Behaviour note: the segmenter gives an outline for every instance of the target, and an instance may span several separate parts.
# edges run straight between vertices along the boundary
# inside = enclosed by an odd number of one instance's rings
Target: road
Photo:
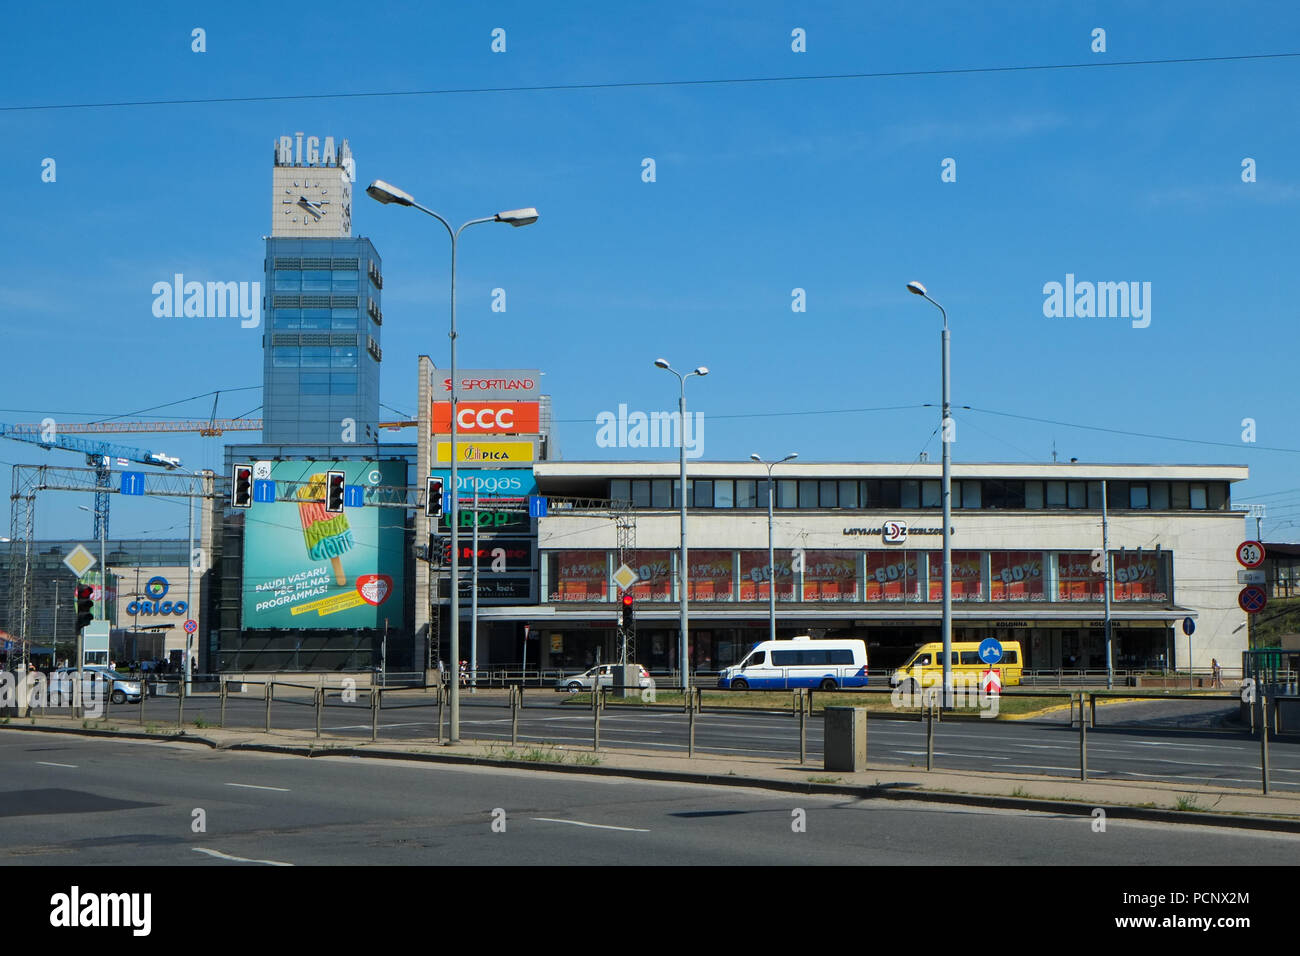
[[[0,734],[0,758],[7,771],[0,783],[0,860],[6,865],[184,865],[545,864],[935,864],[1292,864],[1300,851],[1300,835],[1110,820],[1104,833],[1093,832],[1091,818],[1024,811],[996,811],[932,804],[790,794],[710,786],[338,757],[305,758],[207,750],[185,745],[12,731]],[[195,832],[196,811],[202,812],[204,832]]]
[[[1214,729],[1224,711],[1222,703],[1161,701],[1109,705],[1098,709],[1098,727],[1088,732],[1089,775],[1097,779],[1153,780],[1259,788],[1260,742],[1239,731]],[[948,769],[1078,776],[1078,731],[1068,726],[1066,713],[1041,721],[947,721],[935,726],[935,766]],[[788,713],[704,712],[696,721],[696,744],[698,752],[733,756],[771,756],[798,759],[798,721]],[[683,751],[687,748],[688,726],[683,712],[608,706],[601,719],[601,747]],[[563,703],[560,695],[544,692],[529,693],[519,724],[519,743],[589,747],[592,739],[591,709]],[[870,719],[867,756],[872,763],[925,766],[925,726],[919,720]],[[385,697],[379,728],[379,740],[428,739],[437,735],[437,710],[424,695],[394,694]],[[461,734],[468,739],[510,741],[510,715],[502,696],[463,696]],[[348,705],[331,696],[323,715],[322,729],[329,734],[369,739],[371,715],[363,694],[361,703]],[[1292,737],[1270,741],[1270,785],[1277,792],[1300,792],[1300,742]],[[277,699],[272,712],[274,729],[309,729],[315,725],[310,698]],[[259,729],[265,725],[263,701],[231,696],[225,726]],[[159,727],[175,726],[176,700],[159,698],[147,701],[146,721],[155,721]],[[213,696],[187,700],[187,726],[201,713],[208,724],[216,724],[220,712]],[[822,719],[818,715],[807,722],[807,754],[813,764],[822,760]],[[125,727],[137,723],[138,706],[118,709],[112,723]],[[1168,725],[1175,723],[1200,730],[1174,730]]]

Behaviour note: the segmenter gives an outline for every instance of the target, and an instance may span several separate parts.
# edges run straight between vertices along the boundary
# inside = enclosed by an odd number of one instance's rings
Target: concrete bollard
[[[866,709],[849,707],[827,707],[823,709],[824,719],[824,770],[856,773],[866,769],[867,738]]]

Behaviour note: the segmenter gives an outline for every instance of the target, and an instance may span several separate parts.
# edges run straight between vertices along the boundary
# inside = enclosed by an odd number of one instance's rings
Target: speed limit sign
[[[1238,547],[1236,553],[1237,560],[1246,568],[1252,569],[1261,565],[1265,557],[1265,550],[1263,544],[1257,541],[1244,541]]]

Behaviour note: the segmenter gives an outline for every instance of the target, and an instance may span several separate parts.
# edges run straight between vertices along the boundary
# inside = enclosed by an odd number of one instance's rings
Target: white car
[[[140,682],[131,680],[103,665],[86,665],[83,669],[83,697],[88,697],[92,694],[101,699],[105,696],[106,689],[113,704],[122,704],[128,702],[137,702],[141,699],[142,689]],[[58,693],[66,696],[70,696],[74,680],[72,676],[76,668],[61,667],[51,675],[50,686],[51,695]],[[92,688],[92,683],[99,685]]]
[[[594,684],[600,687],[614,687],[613,669],[619,665],[609,664],[599,664],[580,674],[563,677],[556,681],[555,687],[556,691],[566,691],[576,693],[586,690],[591,690]],[[643,689],[651,686],[651,679],[648,671],[642,665],[634,665],[639,668],[640,674],[638,686]]]

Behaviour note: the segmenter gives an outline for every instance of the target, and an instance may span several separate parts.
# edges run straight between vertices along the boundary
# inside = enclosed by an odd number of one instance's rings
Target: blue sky
[[[461,366],[543,369],[564,458],[675,457],[672,449],[598,449],[595,418],[601,411],[674,409],[677,381],[651,364],[661,354],[680,368],[709,365],[711,376],[689,383],[690,410],[706,414],[705,458],[800,455],[801,460],[914,460],[922,449],[937,459],[938,312],[903,287],[919,278],[949,313],[952,337],[958,461],[1050,461],[1053,443],[1062,461],[1244,463],[1252,472],[1233,497],[1268,503],[1265,538],[1300,541],[1300,424],[1291,412],[1296,317],[1293,290],[1300,175],[1294,114],[1300,57],[1069,69],[568,90],[534,90],[55,109],[70,104],[905,72],[1300,53],[1294,4],[1102,3],[752,3],[732,3],[230,4],[12,9],[0,47],[0,198],[3,202],[0,314],[9,351],[0,421],[206,418],[220,389],[219,416],[238,416],[260,407],[261,333],[234,320],[154,318],[150,287],[180,271],[198,280],[261,281],[274,138],[295,132],[349,139],[358,168],[352,232],[371,238],[385,261],[382,401],[403,416],[415,413],[417,353],[447,364],[448,240],[428,217],[366,199],[360,187],[383,177],[456,222],[519,206],[536,205],[542,221],[521,231],[488,225],[465,233],[458,273]],[[1151,283],[1150,326],[1136,329],[1127,318],[1045,318],[1043,285],[1076,281]],[[185,533],[183,505],[114,500],[113,536]],[[187,468],[221,467],[221,439],[135,434],[122,442],[182,457]],[[39,536],[88,534],[88,497],[48,493],[40,499]],[[77,455],[0,442],[4,496],[12,462],[81,465]],[[192,28],[205,29],[207,53],[191,52]],[[492,312],[492,288],[507,290],[507,312]],[[806,53],[791,51],[792,29],[806,30]],[[1242,442],[1242,419],[1256,420],[1257,442]],[[956,182],[941,182],[943,159],[956,160]],[[1106,53],[1091,52],[1096,27],[1106,29]],[[41,181],[44,158],[56,160],[57,181]],[[496,27],[506,30],[506,52],[491,52]],[[793,289],[805,290],[806,312],[791,311]],[[1244,158],[1255,160],[1257,181],[1242,182]],[[642,182],[643,159],[655,160],[656,182]]]

